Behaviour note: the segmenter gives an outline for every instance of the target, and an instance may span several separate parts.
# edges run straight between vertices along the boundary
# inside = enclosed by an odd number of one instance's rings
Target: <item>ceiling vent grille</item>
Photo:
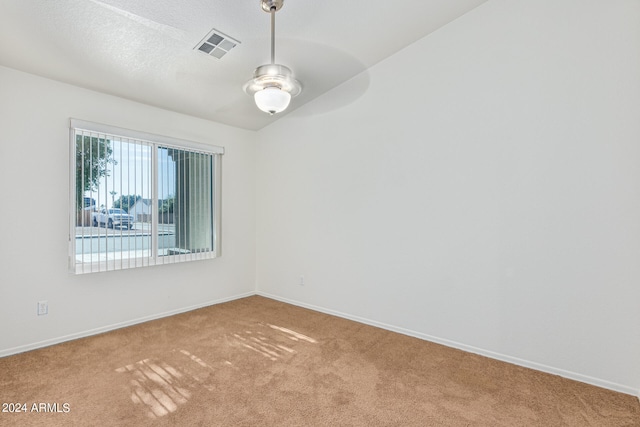
[[[213,57],[220,59],[238,44],[240,44],[240,42],[213,28],[198,44],[194,49]]]

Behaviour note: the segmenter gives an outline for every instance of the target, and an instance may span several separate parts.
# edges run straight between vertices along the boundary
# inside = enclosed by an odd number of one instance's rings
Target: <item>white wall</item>
[[[640,2],[633,0],[604,2],[595,0],[532,1],[492,0],[260,132],[257,157],[257,289],[261,293],[599,385],[636,395],[640,388]]]
[[[0,210],[0,356],[128,323],[232,298],[255,291],[255,133],[240,130],[86,90],[0,67],[0,179],[2,206]],[[212,260],[131,270],[74,276],[68,272],[69,150],[69,117],[226,147],[223,159],[223,228],[222,257]],[[35,314],[38,300],[49,300],[49,315],[40,317]]]

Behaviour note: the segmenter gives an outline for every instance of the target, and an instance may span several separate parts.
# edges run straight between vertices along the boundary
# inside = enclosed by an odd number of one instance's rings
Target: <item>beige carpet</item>
[[[28,412],[0,412],[1,426],[166,426],[580,426],[640,426],[640,404],[637,398],[478,356],[387,331],[259,297],[250,297],[80,340],[0,359],[0,402],[18,404]]]

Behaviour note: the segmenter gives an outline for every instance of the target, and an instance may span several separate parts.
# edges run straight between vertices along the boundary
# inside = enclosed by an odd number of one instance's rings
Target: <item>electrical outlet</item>
[[[42,315],[47,315],[48,313],[48,301],[39,301],[37,307],[37,313],[39,316]]]
[[[300,286],[304,286],[305,282],[304,284],[304,276],[300,276],[299,283]]]

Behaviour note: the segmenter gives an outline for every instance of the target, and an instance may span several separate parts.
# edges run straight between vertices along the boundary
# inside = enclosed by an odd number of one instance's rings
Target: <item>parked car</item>
[[[105,225],[110,228],[114,228],[116,226],[120,228],[133,228],[134,217],[123,210],[118,208],[112,208],[110,209],[103,209],[93,214],[93,226],[97,227]]]

